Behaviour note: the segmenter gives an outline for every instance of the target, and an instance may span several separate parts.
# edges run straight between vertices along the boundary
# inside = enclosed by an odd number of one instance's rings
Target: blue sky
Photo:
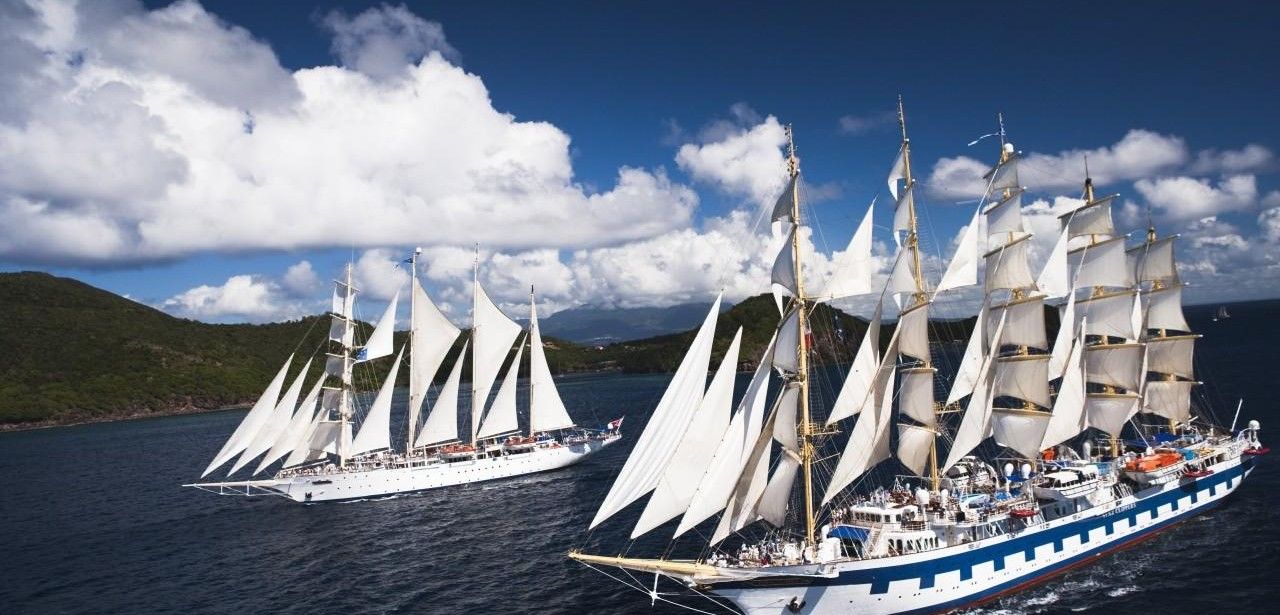
[[[393,261],[415,244],[427,247],[429,290],[452,309],[464,310],[473,244],[481,243],[485,283],[500,300],[514,306],[534,282],[551,310],[578,304],[649,305],[708,299],[723,286],[732,300],[767,290],[770,231],[755,219],[781,184],[778,122],[793,123],[820,233],[817,252],[840,250],[871,198],[885,199],[885,175],[899,143],[892,105],[903,94],[928,224],[926,241],[943,260],[975,204],[964,180],[996,154],[990,141],[966,148],[1004,113],[1010,138],[1029,156],[1021,178],[1035,198],[1027,213],[1046,222],[1079,191],[1085,152],[1103,191],[1122,193],[1118,223],[1144,226],[1148,207],[1162,230],[1181,233],[1189,301],[1276,296],[1280,274],[1280,198],[1272,102],[1280,96],[1272,31],[1279,9],[1252,3],[1119,3],[1052,6],[1024,3],[791,6],[774,3],[382,3],[108,2],[79,6],[9,0],[0,36],[8,57],[0,105],[1,270],[37,269],[73,276],[184,316],[217,321],[270,320],[323,310],[324,284],[351,257],[374,306],[404,281]],[[830,258],[816,255],[818,275]]]

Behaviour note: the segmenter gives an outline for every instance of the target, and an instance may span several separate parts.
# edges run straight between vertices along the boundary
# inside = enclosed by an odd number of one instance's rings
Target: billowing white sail
[[[1085,353],[1085,363],[1089,382],[1121,387],[1130,391],[1137,391],[1144,376],[1142,372],[1142,355],[1144,351],[1144,345],[1136,343],[1126,344],[1097,345],[1089,347]]]
[[[412,303],[409,377],[410,404],[408,422],[416,427],[421,409],[426,400],[429,388],[434,377],[461,331],[439,310],[414,276],[411,283]]]
[[[776,404],[780,397],[775,402],[775,411],[771,411],[748,454],[729,500],[713,534],[710,544],[714,545],[724,540],[731,533],[737,531],[759,519],[756,510],[760,499],[767,485],[769,477],[769,454],[773,441],[772,434],[777,417]]]
[[[861,412],[872,403],[872,384],[879,362],[879,353],[878,346],[882,315],[882,303],[877,301],[877,307],[874,315],[862,340],[846,377],[828,416],[827,425],[831,425],[838,421]]]
[[[1031,235],[1024,235],[984,255],[986,270],[985,279],[987,292],[1000,289],[1034,288],[1035,280],[1028,264],[1027,251]]]
[[[1168,287],[1152,290],[1146,293],[1147,302],[1146,313],[1146,329],[1181,331],[1191,331],[1185,319],[1182,308],[1181,293],[1182,285],[1174,285]]]
[[[988,209],[985,213],[987,221],[987,235],[994,235],[1012,233],[1020,234],[1025,232],[1022,213],[1022,189],[1012,190],[1010,195]]]
[[[567,428],[574,426],[574,422],[570,416],[559,394],[546,359],[536,312],[536,306],[531,303],[530,334],[530,434]]]
[[[1077,334],[1075,314],[1075,293],[1068,293],[1068,299],[1062,311],[1059,321],[1059,330],[1055,338],[1049,365],[1049,378],[1054,379],[1062,376],[1067,365],[1067,358],[1073,346],[1073,341]]]
[[[891,272],[888,287],[890,293],[914,293],[918,290],[914,273],[914,260],[910,249],[904,247],[899,249]]]
[[[351,379],[352,373],[351,369],[354,364],[350,358],[340,355],[330,354],[326,353],[325,375],[342,379],[344,384],[351,384]]]
[[[729,424],[732,405],[733,387],[743,328],[739,327],[693,417],[668,463],[631,535],[633,539],[684,513],[688,508],[711,461],[718,443],[723,439]]]
[[[800,338],[798,306],[792,306],[791,310],[780,326],[777,333],[777,345],[773,357],[773,366],[782,372],[789,373],[796,373],[799,368],[799,360]]]
[[[901,330],[898,342],[898,349],[902,355],[916,359],[926,363],[930,362],[930,357],[928,335],[928,316],[930,303],[926,301],[911,307],[901,313],[896,328]]]
[[[1134,302],[1138,300],[1137,291],[1122,291],[1079,300],[1075,306],[1075,318],[1077,326],[1087,317],[1087,325],[1083,329],[1087,335],[1103,335],[1133,340],[1140,339],[1141,331],[1135,330],[1132,316]]]
[[[902,371],[902,383],[899,395],[899,409],[901,413],[927,426],[935,426],[937,422],[937,416],[934,409],[934,376],[935,368],[909,368]]]
[[[1084,355],[1082,351],[1083,339],[1077,339],[1072,347],[1067,360],[1067,367],[1052,407],[1052,412],[1039,447],[1042,450],[1056,445],[1072,438],[1086,430],[1088,426],[1085,411],[1086,395]]]
[[[1190,419],[1190,393],[1191,387],[1199,383],[1191,381],[1152,381],[1145,383],[1142,412],[1156,415],[1180,422],[1185,422]]]
[[[1123,236],[1068,251],[1068,259],[1074,280],[1074,284],[1076,288],[1098,287],[1120,287],[1127,288],[1133,285],[1131,271],[1125,253]]]
[[[336,282],[333,293],[331,305],[331,312],[336,315],[348,320],[352,319],[354,315],[353,307],[354,299],[354,294],[344,282]]]
[[[703,396],[715,327],[721,300],[718,295],[681,363],[607,495],[590,524],[593,528],[637,499],[654,489],[675,449],[683,437]]]
[[[483,439],[519,431],[516,399],[519,371],[523,355],[524,347],[523,340],[518,344],[516,354],[496,394],[492,405],[482,421],[480,429],[477,434],[477,439]]]
[[[1089,426],[1099,429],[1113,436],[1119,436],[1130,418],[1137,414],[1141,401],[1141,397],[1135,393],[1117,394],[1093,393],[1088,395],[1086,403],[1087,419]]]
[[[297,409],[287,426],[277,438],[271,448],[263,458],[252,474],[260,474],[269,465],[295,450],[304,437],[316,414],[317,403],[325,377],[320,377],[316,381],[309,393]],[[309,370],[304,369],[300,374],[305,374]]]
[[[354,341],[354,327],[350,321],[339,317],[334,317],[331,322],[329,337],[331,341],[337,342],[348,348],[352,348]]]
[[[1032,402],[1043,407],[1051,406],[1048,385],[1048,355],[1020,355],[998,358],[996,364],[993,397],[1009,396]]]
[[[473,441],[479,431],[480,420],[491,389],[514,341],[521,331],[521,327],[506,316],[492,301],[477,280],[473,290],[472,369],[472,401],[471,432]]]
[[[910,229],[911,225],[911,212],[914,207],[914,183],[907,186],[903,192],[897,197],[894,212],[893,230],[895,234],[899,231],[906,231]]]
[[[1036,283],[1038,288],[1049,298],[1055,298],[1070,295],[1073,288],[1071,276],[1071,269],[1068,258],[1068,246],[1070,238],[1068,233],[1065,229],[1059,236]]]
[[[760,498],[756,511],[760,518],[776,527],[782,527],[785,519],[786,510],[801,463],[797,456],[793,453],[784,451]]]
[[[771,340],[750,382],[724,435],[719,443],[690,503],[682,518],[675,533],[677,537],[726,507],[750,458],[752,445],[759,435],[765,418],[767,391],[770,374],[770,360],[776,336]]]
[[[796,189],[799,176],[797,175],[791,178],[785,188],[776,201],[772,212],[771,221],[777,221],[784,220],[788,222],[794,223],[793,215],[793,200]]]
[[[905,424],[898,424],[899,431],[897,456],[908,469],[917,475],[923,475],[925,466],[934,442],[935,432],[927,428]]]
[[[1146,242],[1128,250],[1127,254],[1134,278],[1137,282],[1152,282],[1177,283],[1177,271],[1174,258],[1174,237],[1167,237],[1153,242]]]
[[[976,211],[965,229],[948,266],[941,280],[935,290],[935,294],[952,289],[973,286],[978,283],[977,274],[980,255],[978,226],[980,213]]]
[[[788,232],[787,240],[782,245],[775,259],[771,274],[772,283],[787,290],[791,294],[795,295],[796,279],[793,238],[799,227],[793,226]]]
[[[317,411],[312,419],[302,432],[297,442],[282,465],[284,469],[318,458],[323,455],[323,445],[318,449],[313,449],[311,445],[314,439],[315,434],[321,423],[326,418],[322,412]]]
[[[874,204],[869,205],[862,221],[850,241],[846,249],[833,263],[833,273],[819,299],[826,301],[868,293],[873,290],[874,262],[872,258],[872,220]]]
[[[874,465],[888,458],[888,429],[896,367],[896,359],[900,327],[895,330],[873,381],[874,412],[862,412],[850,434],[847,444],[833,472],[823,499],[823,504],[828,503],[850,484]]]
[[[974,392],[986,355],[986,333],[990,326],[988,322],[988,307],[985,299],[981,306],[959,367],[955,376],[946,401],[947,405],[953,404],[968,395]],[[1001,320],[1005,318],[1001,313]]]
[[[1016,189],[1020,187],[1018,176],[1017,162],[1019,158],[1016,154],[1010,156],[1002,162],[998,164],[984,175],[983,179],[988,180],[989,184],[989,191],[993,193],[999,191]]]
[[[979,445],[991,433],[990,420],[992,409],[992,395],[993,365],[995,361],[995,350],[984,355],[976,380],[976,384],[965,410],[964,416],[955,434],[953,442],[946,461],[940,470],[944,472]],[[995,337],[1000,336],[1006,320],[1002,317],[997,323],[995,329]]]
[[[988,323],[987,331],[992,332],[992,337],[988,339],[988,347],[998,349],[1005,345],[1020,346],[1041,349],[1048,349],[1043,303],[1045,297],[1038,295],[1022,299],[1012,300],[1004,304],[992,306],[987,315]],[[995,338],[991,322],[1005,317],[1007,312],[1007,316],[1001,339]]]
[[[1031,410],[999,408],[993,408],[991,420],[992,432],[997,443],[1013,450],[1025,458],[1034,458],[1039,452],[1050,417],[1050,413]]]
[[[1181,378],[1190,379],[1194,378],[1193,360],[1196,335],[1187,335],[1172,337],[1154,337],[1147,340],[1147,347],[1148,371],[1174,375]]]
[[[373,451],[390,448],[390,412],[394,387],[404,353],[403,346],[397,356],[385,381],[379,390],[351,444],[348,455],[354,456]]]
[[[457,357],[448,377],[416,438],[414,447],[423,447],[458,439],[458,401],[462,368],[469,342],[465,342]]]
[[[293,382],[280,399],[271,413],[263,423],[240,457],[229,470],[229,474],[233,474],[254,459],[270,450],[282,433],[288,426],[294,414],[305,378],[312,362],[308,360]]]
[[[889,190],[895,201],[898,199],[899,181],[905,180],[905,159],[906,149],[904,144],[900,149],[888,175],[887,182]]]
[[[355,356],[355,362],[367,361],[390,355],[393,350],[393,336],[396,319],[396,312],[399,292],[397,292],[387,307],[364,347],[359,350]]]
[[[204,477],[242,451],[247,447],[276,406],[285,377],[292,360],[292,354],[284,364],[254,405],[200,476]]]
[[[1100,235],[1108,238],[1116,233],[1112,219],[1111,206],[1117,195],[1112,195],[1088,204],[1059,216],[1065,230],[1073,237],[1089,235]]]

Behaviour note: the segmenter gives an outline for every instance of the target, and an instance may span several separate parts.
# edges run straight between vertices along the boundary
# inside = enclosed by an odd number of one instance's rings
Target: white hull
[[[408,467],[380,468],[363,471],[349,471],[309,475],[294,475],[281,478],[251,481],[195,484],[191,486],[226,495],[280,495],[299,502],[316,502],[370,498],[511,477],[557,469],[572,465],[618,440],[621,436],[612,437],[559,446],[539,448],[530,452],[448,462],[418,460],[417,464]]]
[[[1185,479],[1147,488],[1135,494],[1029,528],[944,549],[896,557],[836,563],[822,567],[830,578],[779,577],[710,588],[712,592],[729,599],[746,614],[880,615],[946,612],[984,602],[1092,561],[1109,552],[1159,532],[1214,505],[1234,491],[1253,468],[1253,457],[1229,459],[1211,467],[1215,474],[1195,480]],[[800,572],[813,573],[814,566],[765,568],[769,576]],[[805,604],[798,611],[788,607],[794,600]]]

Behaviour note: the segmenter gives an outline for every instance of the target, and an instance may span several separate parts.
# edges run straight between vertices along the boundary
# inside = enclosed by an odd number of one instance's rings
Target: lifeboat
[[[439,454],[446,459],[455,459],[470,458],[474,456],[477,449],[473,446],[465,444],[454,444],[443,447],[439,449]]]
[[[1210,469],[1195,469],[1193,470],[1188,470],[1183,472],[1183,477],[1194,479],[1206,477],[1211,475],[1215,472]]]
[[[1241,454],[1256,456],[1260,456],[1269,453],[1270,449],[1267,447],[1258,447],[1254,448],[1245,449]]]
[[[1168,483],[1180,477],[1182,473],[1183,465],[1187,459],[1186,455],[1170,449],[1160,449],[1154,453],[1136,458],[1125,464],[1124,469],[1127,475],[1134,480],[1142,484],[1153,485]]]
[[[1153,454],[1139,457],[1126,464],[1125,469],[1132,472],[1153,472],[1160,469],[1171,466],[1183,461],[1184,457],[1176,452],[1157,452]]]
[[[1009,514],[1012,517],[1020,519],[1025,519],[1033,517],[1039,512],[1035,508],[1029,507],[1019,507],[1011,510]]]
[[[526,450],[534,448],[538,443],[537,437],[523,437],[515,435],[508,438],[504,443],[504,447],[509,450]]]

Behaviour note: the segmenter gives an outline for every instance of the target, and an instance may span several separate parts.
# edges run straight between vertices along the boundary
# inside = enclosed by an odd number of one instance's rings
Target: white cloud
[[[375,78],[384,78],[402,75],[407,67],[414,64],[433,51],[456,63],[459,53],[447,42],[441,24],[425,20],[412,13],[404,5],[394,6],[384,4],[379,7],[367,9],[353,18],[338,9],[329,13],[322,22],[334,35],[332,49],[343,65]]]
[[[105,264],[171,259],[206,251],[275,250],[337,246],[435,245],[477,242],[503,250],[611,245],[654,236],[688,225],[699,200],[691,189],[672,182],[662,171],[620,167],[615,185],[604,191],[587,190],[574,179],[567,135],[548,123],[520,121],[494,108],[481,78],[458,69],[434,50],[417,65],[405,64],[403,78],[379,82],[358,71],[333,66],[283,72],[270,50],[243,30],[222,23],[192,1],[154,11],[106,12],[96,3],[77,7],[76,20],[33,12],[17,27],[0,28],[3,48],[31,52],[38,61],[3,79],[41,86],[0,93],[0,108],[20,108],[23,116],[0,117],[0,258],[26,263]],[[383,8],[369,24],[362,15],[342,23],[368,40],[379,27],[421,39],[421,23],[395,25],[402,8]],[[184,61],[176,64],[139,51],[155,46]],[[36,244],[28,238],[32,227],[59,234]],[[35,40],[23,32],[53,32]]]
[[[894,124],[897,118],[896,111],[886,111],[881,113],[864,115],[847,115],[840,117],[838,121],[840,132],[844,134],[854,135],[861,134],[885,128]]]
[[[1214,186],[1208,180],[1182,176],[1139,180],[1133,186],[1164,218],[1175,221],[1193,220],[1228,212],[1246,210],[1255,206],[1258,196],[1256,178],[1252,175],[1237,175],[1224,178]]]
[[[286,271],[281,281],[282,286],[289,294],[299,297],[305,297],[318,291],[321,285],[320,279],[309,261],[303,260],[289,267]]]
[[[353,282],[363,297],[376,300],[388,301],[398,293],[404,298],[408,288],[409,278],[408,266],[403,263],[407,255],[395,250],[383,248],[364,251],[353,265]]]
[[[769,116],[759,123],[748,127],[733,125],[727,126],[716,139],[682,145],[676,156],[677,165],[696,180],[708,183],[728,194],[747,199],[753,204],[764,205],[776,198],[786,181],[786,169],[781,146],[786,143],[784,128],[775,117]]]
[[[1257,219],[1257,223],[1261,231],[1264,238],[1271,243],[1280,243],[1280,207],[1273,207],[1260,213]]]
[[[266,322],[300,317],[309,313],[302,304],[288,302],[282,297],[283,292],[278,283],[258,276],[246,275],[234,275],[218,286],[201,285],[164,300],[159,307],[178,316],[208,321],[245,320],[253,322]]]
[[[1270,170],[1275,160],[1274,154],[1266,147],[1256,144],[1250,144],[1238,150],[1229,150],[1221,151],[1212,149],[1199,152],[1189,171],[1194,174],[1207,174],[1219,172],[1231,174],[1249,173]]]

